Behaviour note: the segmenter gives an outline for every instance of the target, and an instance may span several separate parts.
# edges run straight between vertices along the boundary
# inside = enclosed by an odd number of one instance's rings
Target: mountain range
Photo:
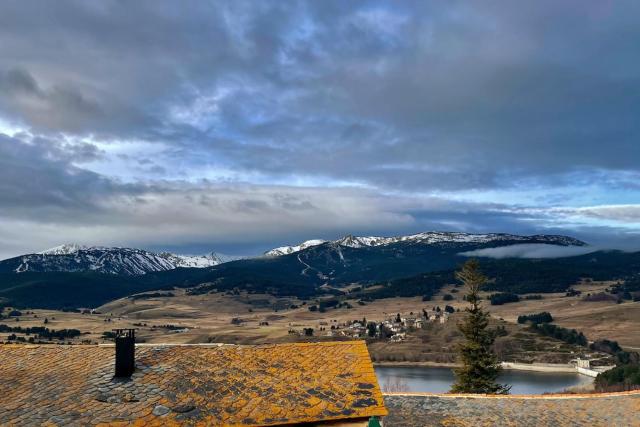
[[[0,272],[13,272],[17,273],[32,272],[94,272],[108,274],[137,276],[153,272],[167,271],[177,268],[204,268],[216,266],[235,259],[214,253],[204,255],[180,255],[167,252],[157,253],[141,249],[118,247],[85,246],[76,244],[64,244],[38,253],[24,255],[0,261]],[[522,236],[507,234],[473,234],[454,232],[427,232],[407,236],[387,237],[365,236],[361,237],[349,235],[333,241],[316,239],[306,241],[297,245],[279,247],[268,251],[263,255],[270,258],[304,252],[296,258],[306,272],[317,271],[320,277],[331,278],[332,271],[323,272],[303,261],[302,257],[315,264],[316,260],[309,259],[305,250],[315,248],[310,254],[321,252],[323,257],[339,256],[338,263],[346,267],[351,261],[345,258],[342,249],[384,248],[393,247],[396,257],[402,254],[402,249],[411,246],[430,248],[437,247],[468,248],[471,244],[475,250],[479,246],[503,246],[509,244],[548,244],[562,246],[585,246],[584,242],[567,236],[549,235]]]
[[[332,241],[318,239],[308,240],[300,244],[292,246],[282,246],[265,252],[265,256],[278,256],[291,254],[311,247],[329,243],[335,246],[357,248],[388,245],[401,242],[430,245],[439,244],[459,244],[472,243],[479,244],[507,242],[511,244],[524,243],[533,243],[550,244],[564,246],[586,246],[586,243],[571,237],[559,235],[542,235],[524,236],[501,233],[476,234],[457,232],[424,232],[406,236],[386,237],[372,236],[360,237],[351,235]]]
[[[508,234],[480,234],[430,232],[392,238],[348,236],[334,241],[312,241],[267,252],[263,257],[222,264],[207,270],[208,281],[213,284],[203,289],[226,289],[234,287],[274,293],[294,293],[300,295],[312,294],[321,289],[326,291],[355,283],[365,285],[387,283],[394,280],[426,273],[456,269],[468,258],[465,253],[491,248],[529,245],[572,249],[587,246],[584,242],[565,236],[538,235],[534,236],[520,236]]]
[[[65,244],[34,254],[28,254],[0,261],[0,272],[13,272],[17,273],[32,272],[85,272],[90,271],[107,274],[122,275],[141,275],[152,272],[165,271],[181,267],[202,268],[211,267],[230,260],[223,256],[213,253],[195,256],[185,255],[178,255],[166,252],[156,253],[140,249],[113,247],[91,247],[74,244]]]
[[[569,254],[551,259],[538,258],[522,259],[517,257],[481,258],[482,268],[491,279],[492,290],[515,292],[556,292],[564,290],[583,277],[593,277],[600,280],[617,280],[640,272],[640,253],[628,253],[617,251],[594,251],[581,241],[567,236],[548,235],[520,236],[508,234],[480,234],[429,232],[409,236],[387,237],[368,237],[346,236],[335,241],[313,240],[296,245],[275,248],[258,257],[235,260],[228,260],[214,254],[192,257],[127,248],[82,247],[77,245],[65,245],[36,254],[29,254],[0,261],[0,303],[29,307],[95,307],[113,299],[145,291],[178,287],[189,288],[190,293],[245,290],[249,292],[310,298],[324,294],[340,294],[345,285],[360,284],[366,298],[396,296],[425,295],[435,292],[442,285],[454,281],[453,271],[468,258],[467,254],[485,254],[496,248],[508,249],[529,246],[557,248]],[[582,255],[575,253],[583,247]]]

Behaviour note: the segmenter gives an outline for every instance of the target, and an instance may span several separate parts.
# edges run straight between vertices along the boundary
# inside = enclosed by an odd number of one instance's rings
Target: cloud
[[[64,144],[44,138],[23,135],[19,138],[13,138],[0,134],[0,212],[4,215],[15,215],[21,217],[36,217],[44,221],[58,217],[63,218],[72,210],[83,210],[90,212],[97,210],[103,198],[117,192],[133,195],[138,191],[136,185],[121,185],[103,176],[76,166],[73,161],[82,161],[99,156],[99,150],[90,144],[72,145]]]
[[[104,156],[95,146],[85,143],[68,143],[22,134],[14,137],[0,136],[0,245],[3,249],[0,256],[11,256],[26,252],[33,252],[68,241],[92,245],[159,247],[167,246],[224,250],[240,253],[258,253],[275,245],[288,243],[313,237],[336,238],[346,234],[400,234],[433,229],[449,229],[467,231],[487,231],[498,227],[512,231],[522,227],[517,225],[519,217],[514,213],[505,213],[503,205],[459,202],[437,197],[400,194],[380,194],[377,190],[352,187],[332,187],[253,184],[207,181],[154,181],[130,183],[83,169],[80,164]]]
[[[240,248],[265,248],[313,237],[331,238],[340,233],[401,233],[444,228],[467,231],[562,232],[600,240],[631,240],[639,228],[635,204],[640,197],[639,90],[640,61],[637,54],[639,5],[632,1],[582,3],[539,1],[524,5],[507,2],[468,3],[300,1],[286,3],[233,0],[182,6],[170,1],[104,2],[97,4],[70,0],[47,4],[8,1],[0,6],[0,127],[0,150],[0,224],[7,233],[1,244],[8,248],[40,249],[60,242],[49,242],[49,235],[96,244],[125,244],[236,245]],[[13,227],[22,231],[25,243],[8,231]]]
[[[604,220],[609,220],[623,223],[636,224],[640,225],[640,204],[628,204],[624,205],[608,205],[581,207],[570,209],[566,209],[559,208],[557,211],[564,214]]]
[[[36,213],[32,207],[33,201],[25,199],[15,201],[22,204],[0,214],[0,245],[7,252],[0,255],[17,255],[18,246],[25,252],[32,252],[62,241],[77,241],[84,244],[128,245],[144,247],[170,245],[187,247],[195,245],[220,250],[229,247],[246,250],[250,247],[270,248],[275,241],[282,242],[296,241],[309,235],[335,237],[353,232],[369,232],[373,230],[403,230],[415,224],[414,218],[402,209],[413,202],[406,200],[380,197],[375,194],[353,189],[332,189],[268,186],[203,184],[195,186],[186,183],[130,193],[127,188],[113,188],[79,207],[57,199],[41,200]]]
[[[454,190],[510,187],[524,177],[539,179],[597,168],[614,175],[637,170],[640,150],[635,110],[640,100],[636,88],[639,65],[631,41],[640,36],[635,21],[640,12],[634,3],[620,2],[606,6],[590,4],[578,9],[552,1],[525,6],[495,2],[483,7],[455,2],[435,6],[412,1],[399,5],[336,2],[279,4],[271,1],[259,5],[238,1],[178,8],[170,2],[141,2],[125,7],[108,1],[99,6],[61,1],[55,8],[18,3],[3,5],[0,35],[7,42],[0,49],[4,65],[0,68],[1,111],[39,132],[60,132],[99,136],[104,139],[142,139],[174,145],[173,156],[196,165],[215,161],[235,169],[281,179],[284,172],[405,190]]]
[[[511,258],[525,258],[529,259],[542,258],[556,258],[576,256],[594,252],[599,249],[589,246],[583,247],[550,245],[546,244],[517,244],[502,247],[481,249],[460,253],[460,255],[471,257],[485,257],[498,259]]]

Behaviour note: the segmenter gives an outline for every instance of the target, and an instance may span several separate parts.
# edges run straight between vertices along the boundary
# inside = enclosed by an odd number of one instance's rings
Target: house
[[[579,358],[575,360],[576,364],[576,367],[580,368],[589,369],[591,368],[589,359],[583,359]]]
[[[414,327],[416,322],[416,318],[414,317],[405,317],[401,319],[404,326],[408,328]]]
[[[391,331],[395,333],[399,333],[403,331],[404,330],[402,326],[399,324],[393,324],[390,328]]]
[[[366,345],[363,341],[353,341],[249,346],[215,345],[134,345],[133,333],[119,331],[115,346],[10,345],[0,345],[0,425],[56,425],[60,426],[111,425],[176,425],[253,426],[288,425],[302,423],[319,426],[334,423],[347,426],[366,426],[370,418],[387,414]]]
[[[404,333],[397,333],[390,337],[390,342],[399,342],[403,341],[406,337],[406,334]]]

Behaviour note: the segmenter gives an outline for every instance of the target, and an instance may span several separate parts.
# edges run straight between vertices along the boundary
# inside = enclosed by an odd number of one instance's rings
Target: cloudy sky
[[[197,253],[214,250],[230,254],[253,254],[278,245],[313,238],[335,238],[346,233],[392,235],[431,230],[531,233],[565,233],[608,247],[640,246],[640,8],[639,1],[421,1],[411,2],[309,1],[214,1],[56,2],[7,0],[0,4],[0,258],[35,251],[66,242],[139,247]]]

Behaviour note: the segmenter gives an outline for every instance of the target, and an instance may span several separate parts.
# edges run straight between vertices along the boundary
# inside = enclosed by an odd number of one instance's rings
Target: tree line
[[[4,333],[8,332],[15,333],[21,333],[27,335],[36,335],[43,339],[53,340],[54,339],[63,340],[69,338],[74,338],[81,335],[81,331],[74,329],[63,329],[57,330],[39,326],[29,327],[12,327],[5,324],[0,324],[0,333]]]

